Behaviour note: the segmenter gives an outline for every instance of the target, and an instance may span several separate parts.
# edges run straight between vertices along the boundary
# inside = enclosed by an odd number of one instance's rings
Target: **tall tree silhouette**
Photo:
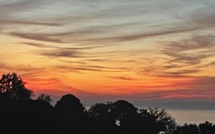
[[[79,134],[86,133],[83,131],[87,130],[85,128],[85,123],[84,108],[79,99],[73,95],[69,94],[65,95],[58,101],[57,102],[54,109],[54,127],[56,131],[52,133],[60,134],[59,133],[65,134],[70,133],[74,133]]]
[[[133,106],[134,105],[124,100],[119,100],[115,102],[110,104],[111,106],[111,113],[116,122],[116,125],[120,126],[118,128],[118,132],[115,133],[119,133],[128,134],[134,133],[132,134],[137,134],[138,120],[139,114],[138,116],[137,109],[137,108]]]
[[[9,98],[12,99],[30,99],[31,95],[32,97],[33,91],[30,90],[25,87],[25,83],[22,79],[21,76],[14,72],[14,73],[3,74],[1,79],[0,80],[0,96],[3,97]]]

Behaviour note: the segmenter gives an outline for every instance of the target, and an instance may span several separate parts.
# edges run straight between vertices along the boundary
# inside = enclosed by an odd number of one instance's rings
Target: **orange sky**
[[[96,1],[90,0],[70,1],[64,0],[60,1],[52,0],[13,0],[9,2],[5,0],[0,0],[0,73],[16,72],[21,75],[24,81],[28,82],[27,87],[35,92],[35,96],[41,93],[49,94],[56,98],[67,93],[71,93],[76,95],[87,101],[94,100],[98,97],[99,101],[117,98],[136,100],[157,100],[167,101],[177,99],[197,100],[206,99],[210,102],[215,102],[215,75],[214,71],[215,63],[215,7],[215,2],[213,0],[203,1],[190,0],[186,2],[179,1],[165,0],[161,2],[158,0],[147,1],[149,0],[118,1],[108,0]]]

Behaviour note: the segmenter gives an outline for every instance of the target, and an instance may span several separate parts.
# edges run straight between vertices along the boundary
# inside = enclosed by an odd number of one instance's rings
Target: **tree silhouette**
[[[3,74],[0,80],[0,134],[17,134],[15,133],[24,134],[74,134],[144,134],[215,134],[215,125],[207,121],[198,125],[192,124],[185,124],[185,125],[176,127],[175,119],[163,109],[154,108],[138,109],[131,103],[124,100],[119,100],[115,102],[99,103],[93,105],[87,110],[76,96],[69,94],[65,95],[53,106],[49,103],[52,101],[50,95],[40,94],[37,99],[34,100],[30,98],[33,92],[25,87],[25,83],[19,75],[15,73],[10,73],[6,74]]]
[[[201,123],[199,124],[199,128],[202,134],[215,134],[215,125],[207,121],[205,123]]]
[[[133,134],[137,133],[138,129],[137,130],[138,124],[138,118],[139,116],[137,112],[137,108],[133,106],[134,105],[124,100],[119,100],[113,103],[110,103],[111,109],[111,113],[116,123],[119,127],[118,128],[118,132],[115,133],[121,133],[128,134],[133,133]]]
[[[176,130],[175,130],[173,134],[201,134],[197,125],[193,124],[186,124],[183,126],[178,126]]]
[[[123,126],[125,122],[122,121],[126,120],[124,119],[131,115],[134,114],[136,114],[137,108],[136,108],[130,103],[124,100],[119,100],[111,104],[111,112],[113,115],[115,119],[119,126]]]
[[[48,102],[48,103],[52,102],[51,96],[49,95],[44,94],[40,94],[37,99],[37,100],[42,101]]]
[[[32,97],[33,91],[30,90],[25,87],[25,83],[22,79],[21,76],[15,73],[10,73],[6,74],[3,74],[1,79],[0,80],[0,96],[3,97],[13,99],[30,99],[31,95]]]
[[[56,131],[52,133],[60,134],[58,133],[74,133],[79,134],[84,133],[86,129],[82,129],[87,127],[85,127],[85,123],[84,108],[82,104],[81,104],[79,99],[73,95],[69,94],[66,94],[68,95],[64,95],[59,101],[58,100],[54,108],[54,126],[56,129]]]
[[[114,130],[116,126],[114,118],[112,116],[110,109],[110,105],[108,104],[99,103],[97,104],[96,104],[90,107],[91,108],[87,111],[89,119],[90,119],[91,123],[90,125],[94,130],[91,129],[91,133],[92,132],[95,134],[113,134],[114,132]]]
[[[159,128],[161,132],[162,131],[166,133],[164,134],[169,134],[173,133],[176,127],[176,123],[174,118],[169,114],[164,110],[166,109],[151,108],[147,108],[149,109],[143,109],[139,111],[141,111],[140,114],[144,117],[148,117],[152,119],[155,124],[156,122],[157,127],[155,128]]]

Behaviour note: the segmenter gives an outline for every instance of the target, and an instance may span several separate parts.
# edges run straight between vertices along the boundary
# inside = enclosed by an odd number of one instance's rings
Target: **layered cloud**
[[[215,4],[214,0],[202,1],[191,0],[187,1],[179,1],[165,0],[161,2],[158,0],[147,1],[149,0],[138,1],[122,0],[117,1],[111,0],[103,0],[99,1],[91,0],[64,0],[60,1],[52,0],[11,0],[13,1],[0,0],[0,73],[15,72],[20,73],[28,83],[28,87],[33,89],[38,93],[45,92],[49,94],[53,94],[56,98],[65,93],[73,93],[80,96],[84,99],[94,101],[97,99],[103,101],[110,99],[125,98],[140,104],[146,101],[153,104],[172,106],[168,101],[177,102],[182,109],[184,102],[180,103],[180,99],[190,100],[190,105],[194,105],[194,100],[198,100],[207,105],[214,101],[214,80],[215,74],[212,73],[215,65],[215,21],[214,11]]]

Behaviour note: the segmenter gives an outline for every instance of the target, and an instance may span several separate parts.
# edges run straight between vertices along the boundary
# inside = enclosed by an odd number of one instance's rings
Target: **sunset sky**
[[[178,109],[215,110],[215,0],[59,0],[0,0],[0,73],[16,72],[22,76],[23,80],[27,82],[27,87],[35,92],[35,96],[41,93],[49,94],[56,100],[64,94],[70,93],[75,95],[81,99],[84,104],[92,104],[99,102],[113,101],[119,99],[125,99],[131,101],[137,106],[155,106],[173,109]]]

